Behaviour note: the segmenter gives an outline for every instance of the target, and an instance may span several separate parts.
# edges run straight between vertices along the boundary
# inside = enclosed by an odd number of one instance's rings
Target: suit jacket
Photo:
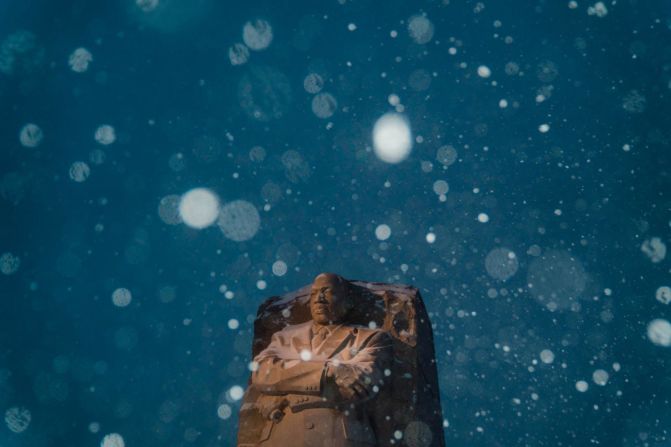
[[[392,359],[392,338],[384,331],[365,327],[343,324],[333,327],[331,332],[319,346],[311,347],[314,324],[312,320],[305,323],[289,326],[273,334],[270,344],[254,358],[258,368],[252,372],[251,388],[260,394],[254,404],[266,418],[257,446],[320,446],[348,447],[377,445],[376,435],[368,414],[366,400],[345,400],[335,393],[335,386],[324,378],[330,363],[337,361],[362,371],[377,385],[379,390],[383,389],[386,368],[390,368]],[[268,417],[275,415],[281,414],[281,420],[275,422]]]

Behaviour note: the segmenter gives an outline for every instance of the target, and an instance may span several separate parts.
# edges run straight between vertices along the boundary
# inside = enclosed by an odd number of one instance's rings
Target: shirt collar
[[[320,330],[325,330],[327,335],[329,335],[332,333],[338,328],[343,325],[343,323],[339,324],[321,325],[314,322],[313,322],[312,326],[312,330],[313,334],[317,334]]]

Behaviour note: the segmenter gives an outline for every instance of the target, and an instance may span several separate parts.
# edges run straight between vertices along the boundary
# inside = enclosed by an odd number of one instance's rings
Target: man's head
[[[353,305],[351,297],[350,283],[344,278],[336,274],[330,273],[322,273],[317,276],[313,282],[310,295],[310,309],[313,320],[318,324],[324,325],[340,323]]]

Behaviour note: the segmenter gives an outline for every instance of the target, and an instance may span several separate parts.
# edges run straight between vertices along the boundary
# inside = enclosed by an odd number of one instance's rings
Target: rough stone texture
[[[380,445],[400,445],[412,447],[441,447],[445,445],[432,331],[431,325],[419,291],[413,287],[395,284],[375,283],[353,280],[358,297],[354,312],[348,317],[349,323],[368,325],[374,324],[388,332],[394,339],[394,366],[392,370],[390,387],[375,400],[373,412],[376,416],[376,424],[379,428]],[[311,319],[309,304],[310,283],[300,289],[282,296],[273,296],[260,305],[254,325],[253,356],[255,356],[269,344],[272,334],[288,325],[303,323]],[[247,431],[263,425],[262,417],[253,406],[257,396],[246,392],[240,414],[239,443],[243,444],[244,438],[257,439],[256,434]],[[393,436],[397,429],[404,434],[400,441]]]

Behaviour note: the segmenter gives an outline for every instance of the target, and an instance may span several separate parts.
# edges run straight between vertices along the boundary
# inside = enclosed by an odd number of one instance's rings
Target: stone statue
[[[346,279],[334,274],[322,274],[317,276],[312,286],[309,303],[312,320],[302,324],[290,326],[274,334],[268,347],[255,357],[256,370],[252,374],[252,384],[261,394],[257,402],[262,414],[270,419],[260,441],[270,446],[322,446],[325,439],[332,439],[336,446],[376,445],[376,438],[363,403],[374,397],[384,385],[384,371],[389,369],[392,357],[392,346],[390,337],[384,331],[348,325],[345,317],[354,305]]]
[[[424,422],[404,419],[403,412],[413,415],[419,410],[413,408],[418,402],[415,378],[410,383],[414,394],[404,397],[412,402],[405,409],[393,408],[392,386],[394,363],[403,364],[394,355],[395,337],[412,344],[412,328],[384,331],[384,324],[376,325],[375,320],[386,321],[378,312],[364,312],[369,324],[361,324],[361,306],[370,302],[360,301],[362,294],[355,284],[334,273],[322,273],[315,278],[306,297],[310,320],[295,324],[290,324],[272,332],[269,343],[253,358],[250,381],[241,410],[238,446],[301,446],[366,447],[401,443],[389,430],[402,421],[410,436],[417,438],[417,446],[442,446],[442,431],[434,437],[435,419],[432,428]],[[438,410],[433,409],[442,422],[438,399]],[[291,313],[286,309],[280,313],[285,316]],[[430,368],[435,373],[435,364]]]

